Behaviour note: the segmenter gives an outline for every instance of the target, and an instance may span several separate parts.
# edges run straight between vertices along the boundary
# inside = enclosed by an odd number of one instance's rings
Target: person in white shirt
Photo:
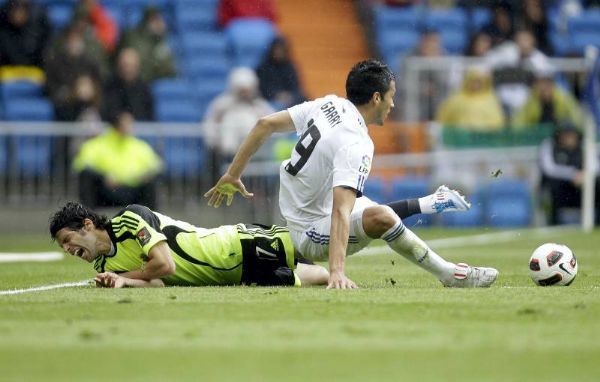
[[[345,275],[345,257],[358,251],[375,238],[384,239],[392,249],[437,277],[447,287],[488,287],[495,281],[498,273],[495,269],[471,267],[462,263],[454,264],[441,258],[410,230],[404,226],[399,216],[391,206],[380,205],[362,196],[363,188],[369,174],[373,155],[373,143],[368,134],[367,124],[382,125],[394,105],[395,83],[393,75],[386,65],[371,59],[356,64],[349,73],[346,83],[347,99],[331,95],[298,105],[260,119],[242,144],[228,170],[205,196],[209,198],[209,204],[219,208],[224,198],[229,206],[236,191],[246,198],[254,196],[246,190],[240,177],[251,156],[273,132],[297,131],[300,137],[290,159],[283,162],[280,168],[280,208],[289,228],[295,247],[306,257],[312,260],[329,259],[329,277],[328,288],[356,288],[356,284]],[[462,197],[448,199],[457,211],[469,208]],[[428,206],[423,203],[421,212],[435,212],[435,203]]]

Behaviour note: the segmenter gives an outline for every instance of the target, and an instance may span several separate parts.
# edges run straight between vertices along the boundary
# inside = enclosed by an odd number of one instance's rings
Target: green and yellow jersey
[[[121,273],[143,268],[151,248],[156,244],[164,241],[168,245],[176,267],[175,274],[162,278],[164,285],[195,286],[249,284],[266,285],[300,285],[299,279],[295,273],[295,251],[287,228],[275,226],[269,227],[251,227],[243,224],[225,226],[209,229],[201,228],[185,222],[176,220],[140,205],[131,205],[118,213],[111,221],[107,230],[114,248],[111,254],[99,257],[94,264],[96,271]]]

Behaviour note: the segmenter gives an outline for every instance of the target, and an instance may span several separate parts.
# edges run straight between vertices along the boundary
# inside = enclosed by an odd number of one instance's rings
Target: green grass
[[[502,272],[495,286],[484,290],[447,290],[427,274],[396,255],[386,254],[349,258],[346,271],[362,288],[355,291],[327,291],[321,288],[250,288],[246,287],[138,289],[111,290],[82,287],[0,297],[0,381],[126,380],[130,381],[165,380],[299,381],[597,381],[600,374],[600,277],[600,232],[587,235],[573,230],[539,236],[524,230],[513,242],[476,245],[439,249],[439,253],[451,260],[494,266]],[[534,247],[546,241],[565,242],[577,253],[580,274],[572,286],[560,288],[536,288],[528,277],[527,260]],[[0,264],[0,290],[80,280],[94,276],[90,265],[70,257],[60,262]],[[53,250],[52,244],[44,237],[0,237],[2,251]],[[425,239],[466,235],[474,231],[419,231]]]

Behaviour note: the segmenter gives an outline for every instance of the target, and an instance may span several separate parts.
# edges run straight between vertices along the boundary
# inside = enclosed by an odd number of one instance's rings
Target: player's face
[[[99,256],[97,248],[97,240],[94,234],[84,226],[84,227],[76,231],[66,228],[59,230],[56,236],[56,241],[61,248],[67,253],[80,258],[88,262],[92,262]]]
[[[387,92],[383,96],[377,106],[377,111],[376,115],[375,124],[381,126],[383,125],[385,120],[393,108],[394,106],[394,97],[396,92],[395,81],[391,81],[390,86]]]

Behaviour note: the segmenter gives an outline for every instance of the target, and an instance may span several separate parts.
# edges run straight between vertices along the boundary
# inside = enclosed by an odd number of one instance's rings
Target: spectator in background
[[[173,56],[167,40],[167,27],[164,19],[158,8],[150,6],[145,9],[143,17],[141,21],[137,27],[126,32],[121,40],[121,48],[133,48],[138,54],[143,65],[141,65],[141,76],[144,81],[151,82],[157,79],[168,77],[173,77],[177,74]]]
[[[112,127],[102,134],[85,142],[81,147],[73,163],[74,170],[78,172],[80,181],[79,195],[82,203],[91,207],[123,207],[127,205],[137,203],[146,205],[151,208],[156,208],[156,179],[162,168],[162,161],[148,144],[132,135],[134,119],[129,112],[118,112],[111,121]]]
[[[290,58],[289,50],[286,40],[281,37],[277,37],[273,42],[263,61],[259,66],[256,71],[259,81],[259,85],[261,93],[267,100],[278,105],[281,110],[302,102],[305,100],[300,86],[296,69]]]
[[[485,69],[480,67],[473,67],[467,70],[463,83],[462,88],[450,95],[448,99],[443,102],[438,111],[437,117],[437,121],[441,123],[446,127],[456,127],[479,131],[495,131],[503,128],[505,121],[503,110],[493,90],[490,72]]]
[[[512,122],[515,127],[528,126],[526,125],[549,123],[557,125],[557,124],[566,122],[582,128],[583,118],[582,111],[576,99],[570,94],[556,85],[553,71],[541,71],[536,74],[536,78],[531,92],[526,102],[523,107],[514,117]]]
[[[85,30],[77,23],[73,23],[68,26],[63,35],[58,38],[54,45],[48,52],[46,60],[46,88],[54,107],[57,120],[64,121],[71,121],[78,120],[82,111],[90,108],[99,109],[101,92],[98,87],[102,80],[101,69],[98,61],[85,50],[90,48],[84,37]]]
[[[571,123],[563,123],[558,127],[553,136],[542,142],[539,152],[539,163],[542,175],[541,185],[543,190],[547,191],[550,196],[550,209],[548,215],[548,224],[555,225],[560,223],[559,210],[565,208],[581,207],[581,187],[584,179],[583,164],[582,135]],[[596,177],[595,195],[596,225],[600,220],[600,184],[597,172]]]
[[[106,118],[117,114],[120,110],[125,110],[131,113],[136,120],[149,121],[154,120],[154,107],[153,100],[150,88],[147,82],[143,81],[140,75],[140,63],[138,54],[133,48],[125,48],[118,53],[117,60],[116,74],[108,82],[104,91],[104,114]]]
[[[532,31],[536,39],[538,48],[546,54],[551,55],[552,51],[548,36],[549,34],[548,21],[547,16],[540,0],[524,0],[521,4],[521,22],[524,26]]]
[[[221,28],[224,28],[233,20],[241,18],[261,18],[269,20],[275,23],[277,19],[274,4],[272,0],[220,0],[218,7],[218,23]]]
[[[118,40],[119,34],[118,26],[111,16],[101,4],[96,0],[80,0],[74,12],[74,19],[78,19],[85,20],[92,29],[106,52],[110,53],[114,52]]]
[[[33,66],[42,67],[43,61],[43,53],[51,33],[50,25],[46,15],[42,8],[37,5],[32,4],[29,0],[9,0],[0,7],[0,66],[10,65],[15,66]]]
[[[417,117],[422,121],[428,121],[434,119],[435,112],[441,101],[442,91],[448,86],[448,73],[440,71],[434,71],[423,70],[419,76],[419,93],[420,115]],[[445,55],[441,43],[440,37],[438,31],[430,28],[422,31],[420,40],[414,50],[402,59],[413,57],[441,57]],[[404,69],[405,66],[401,66],[401,77],[406,79],[409,74]],[[399,90],[402,91],[402,86]]]
[[[489,24],[485,25],[482,29],[482,31],[489,35],[492,40],[492,46],[497,46],[505,42],[510,40],[513,34],[513,19],[511,13],[511,6],[508,2],[500,1],[493,5],[492,10],[492,19]]]
[[[220,177],[222,164],[231,161],[241,143],[254,126],[258,119],[274,111],[267,101],[259,95],[258,78],[253,70],[245,67],[240,67],[232,70],[228,80],[228,90],[215,98],[208,107],[203,124],[204,130],[204,136],[212,161],[212,178],[215,183]]]
[[[479,58],[486,56],[485,55],[489,52],[492,47],[492,39],[486,32],[481,31],[474,34],[471,38],[465,52],[465,56]]]
[[[535,37],[529,28],[520,27],[515,31],[514,41],[508,41],[493,49],[486,55],[485,60],[488,67],[492,68],[497,93],[500,100],[507,113],[512,116],[518,110],[523,106],[527,99],[531,82],[533,77],[532,73],[543,70],[548,70],[551,66],[547,56],[537,49]]]

